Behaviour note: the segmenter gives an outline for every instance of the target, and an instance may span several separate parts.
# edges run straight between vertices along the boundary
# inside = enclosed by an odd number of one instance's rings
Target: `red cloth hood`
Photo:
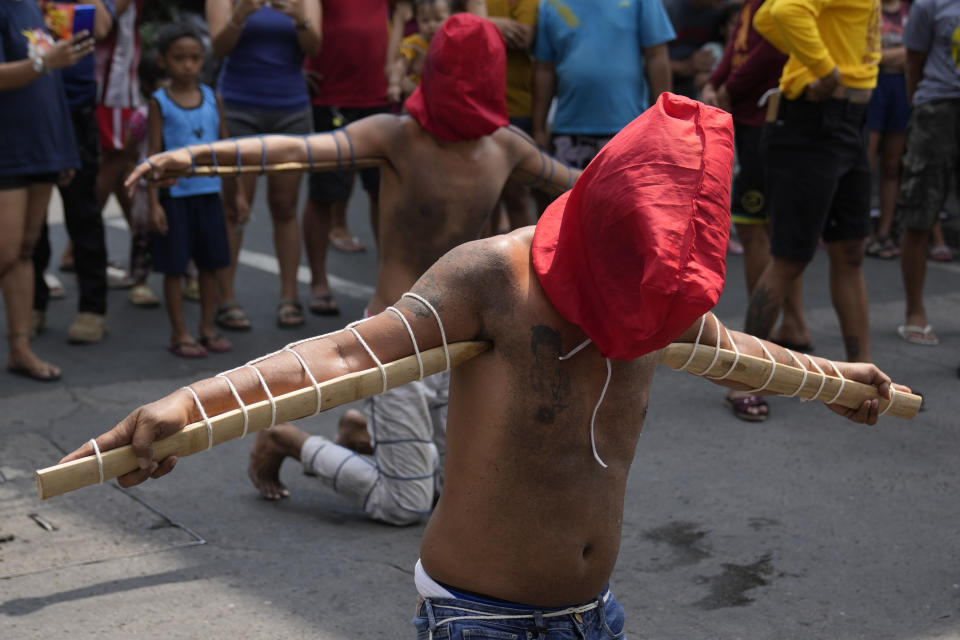
[[[467,13],[459,13],[448,18],[433,37],[424,62],[420,84],[405,102],[406,109],[429,133],[443,140],[455,142],[480,138],[508,124],[506,101],[506,52],[503,38],[491,21]]]
[[[720,110],[674,94],[661,94],[657,104],[631,122],[604,147],[579,178],[574,187],[551,204],[538,222],[532,246],[532,262],[550,302],[566,319],[582,328],[605,357],[628,360],[667,346],[716,304],[723,287],[730,220],[730,189],[734,149],[731,116]]]

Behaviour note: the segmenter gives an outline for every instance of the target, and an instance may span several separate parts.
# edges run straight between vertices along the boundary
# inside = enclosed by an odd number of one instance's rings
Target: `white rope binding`
[[[885,415],[890,410],[894,403],[897,396],[898,392],[891,387],[890,392],[890,398],[886,407],[881,411],[880,411],[878,415],[881,416]]]
[[[382,380],[382,393],[385,393],[388,389],[387,376],[385,368],[372,349],[362,337],[356,329],[356,325],[363,321],[360,321],[349,324],[346,329],[352,333],[374,362],[380,372]]]
[[[796,390],[791,394],[785,397],[795,397],[798,395],[805,385],[808,377],[808,372],[806,368],[802,363],[794,352],[788,349],[787,348],[787,352],[791,357],[799,366],[803,371],[803,375],[800,384]]]
[[[686,371],[688,366],[691,364],[696,354],[696,350],[699,345],[702,334],[705,326],[706,314],[703,314],[700,319],[701,320],[699,329],[691,352],[688,358],[678,370],[682,371]]]
[[[699,373],[689,372],[695,374],[693,375],[704,376],[715,365],[719,357],[721,349],[721,335],[719,319],[715,315],[711,314],[715,322],[717,337],[714,357],[707,367]]]
[[[755,336],[750,336],[755,339],[760,346],[762,350],[772,364],[771,372],[762,386],[755,389],[748,390],[743,393],[754,394],[766,390],[767,387],[772,380],[776,372],[777,362],[771,353],[760,339]]]
[[[207,450],[209,450],[213,447],[214,441],[213,425],[204,408],[196,392],[189,386],[184,386],[183,389],[187,390],[192,396],[203,420],[207,430],[208,440],[208,445]]]
[[[735,370],[739,361],[741,354],[737,345],[729,331],[725,326],[724,331],[726,332],[727,338],[730,342],[735,354],[735,357],[733,362],[729,369],[721,376],[717,377],[707,376],[706,377],[712,380],[724,380]]]
[[[837,392],[833,398],[825,403],[826,405],[832,404],[839,398],[842,393],[845,386],[846,380],[835,363],[831,361],[831,365],[839,378],[840,378],[841,382],[840,386]]]
[[[419,369],[419,376],[418,380],[422,380],[424,376],[424,366],[418,344],[411,326],[400,310],[394,306],[389,306],[386,310],[393,312],[401,321],[409,334],[415,353]]]
[[[231,393],[237,402],[243,417],[243,430],[240,438],[245,437],[249,431],[249,415],[247,407],[242,400],[236,387],[232,380],[228,377],[228,373],[239,370],[237,368],[229,371],[219,373],[216,377],[224,379],[227,383]]]
[[[276,404],[275,399],[270,390],[262,374],[258,368],[252,364],[249,363],[243,366],[252,369],[258,378],[263,389],[267,397],[271,410],[271,420],[268,428],[270,428],[276,424]]]
[[[105,479],[103,461],[101,452],[95,438],[93,438],[89,441],[93,448],[97,463],[98,467],[99,479],[99,484],[103,484]]]
[[[316,395],[316,409],[313,415],[314,416],[318,415],[321,411],[322,407],[321,389],[315,377],[312,373],[305,360],[299,353],[292,348],[293,344],[290,344],[283,348],[283,351],[294,355],[302,367],[312,385]]]
[[[808,356],[807,357],[809,361],[817,370],[820,376],[820,383],[816,392],[809,398],[804,399],[803,397],[799,398],[801,402],[806,402],[818,399],[825,385],[826,379],[826,375],[822,368],[817,363],[812,357]]]
[[[438,313],[431,303],[421,296],[411,292],[406,292],[400,298],[408,297],[418,301],[431,311],[437,322],[440,331],[446,362],[445,372],[451,369],[451,361],[447,341],[443,325],[440,317]]]

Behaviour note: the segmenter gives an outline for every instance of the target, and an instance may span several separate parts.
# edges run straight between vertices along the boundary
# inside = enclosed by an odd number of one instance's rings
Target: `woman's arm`
[[[264,0],[239,0],[235,6],[231,0],[207,0],[205,10],[211,41],[212,53],[218,57],[224,57],[230,53],[238,41],[246,19],[264,5]]]
[[[322,10],[320,0],[271,0],[270,6],[275,10],[290,17],[293,21],[296,32],[298,44],[306,56],[313,56],[319,53],[322,40]]]
[[[46,72],[74,65],[85,56],[92,54],[94,47],[94,40],[87,31],[81,31],[67,39],[56,43],[50,50],[41,56],[42,59],[39,70],[35,68],[34,61],[30,59],[19,60],[0,64],[0,91],[8,91],[27,86],[42,76]]]

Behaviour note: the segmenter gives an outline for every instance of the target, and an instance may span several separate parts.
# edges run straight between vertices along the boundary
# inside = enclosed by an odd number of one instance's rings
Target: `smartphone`
[[[92,37],[94,31],[95,5],[80,4],[74,6],[72,29],[73,34],[83,31],[87,31]]]

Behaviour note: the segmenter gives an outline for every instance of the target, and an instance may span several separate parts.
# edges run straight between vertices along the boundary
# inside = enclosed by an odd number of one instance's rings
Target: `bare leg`
[[[257,433],[251,454],[248,469],[248,475],[263,497],[272,500],[278,500],[289,496],[289,492],[279,479],[279,470],[284,460],[289,457],[299,460],[301,450],[308,434],[288,423],[282,423]]]
[[[303,209],[303,232],[306,251],[311,273],[311,293],[314,299],[309,307],[316,313],[333,312],[336,308],[336,304],[331,299],[322,305],[316,299],[331,295],[326,270],[326,260],[329,242],[329,234],[332,222],[333,210],[346,208],[346,202],[320,203],[308,199]]]
[[[883,140],[882,158],[880,164],[880,208],[881,214],[878,226],[877,237],[889,237],[891,234],[899,188],[900,167],[906,144],[906,135],[902,133],[885,133]]]
[[[186,344],[195,342],[193,337],[187,328],[183,316],[183,304],[181,282],[181,276],[165,274],[163,283],[166,311],[171,324],[171,332],[170,343],[172,347],[180,344]]]
[[[39,359],[30,348],[29,339],[33,302],[33,273],[32,252],[45,216],[53,184],[35,184],[26,188],[6,190],[0,190],[0,209],[7,214],[0,217],[0,287],[2,291],[6,310],[8,333],[8,368],[25,370],[35,377],[43,379],[57,379],[61,373],[60,369]]]
[[[339,445],[361,454],[369,455],[373,453],[372,440],[369,433],[365,416],[360,412],[354,409],[350,409],[344,413],[339,420],[338,429],[334,442]]]
[[[866,289],[862,267],[864,252],[864,239],[828,242],[828,253],[830,264],[830,281],[831,297],[838,316],[848,361],[855,362],[861,361],[869,362],[871,358],[869,335],[869,312]]]
[[[794,280],[800,277],[806,266],[805,262],[799,262],[774,256],[763,270],[750,299],[745,324],[745,332],[760,338],[768,338],[779,315],[785,299],[794,284]]]
[[[906,302],[906,309],[905,324],[925,327],[928,322],[923,301],[923,291],[926,271],[927,249],[931,233],[929,230],[913,229],[908,228],[904,230],[901,242],[901,266]]]
[[[236,300],[234,283],[238,260],[243,238],[243,224],[240,220],[245,221],[249,213],[249,208],[244,211],[238,211],[236,198],[238,188],[243,189],[248,208],[255,195],[257,181],[256,176],[245,176],[239,180],[227,179],[222,179],[222,198],[227,230],[228,242],[230,253],[230,267],[217,271],[216,275],[219,295],[217,300],[222,304],[234,304]]]
[[[300,234],[296,208],[302,174],[275,174],[268,177],[268,200],[273,224],[274,246],[279,265],[281,285],[280,298],[294,300],[298,299],[297,290],[297,270],[300,258]]]
[[[356,240],[348,229],[346,218],[346,201],[344,201],[341,206],[331,206],[330,211],[330,228],[328,236],[330,242],[339,250],[349,252],[357,252],[364,251],[365,247]],[[332,203],[338,205],[342,203]]]
[[[200,269],[198,272],[198,281],[200,293],[201,320],[200,325],[200,336],[209,338],[216,334],[213,323],[216,306],[216,275],[217,271],[206,269]]]

